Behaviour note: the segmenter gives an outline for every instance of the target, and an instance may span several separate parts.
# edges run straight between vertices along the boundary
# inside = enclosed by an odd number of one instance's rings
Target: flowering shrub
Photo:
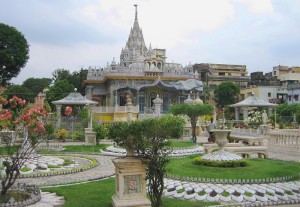
[[[2,156],[3,156],[4,160],[1,164],[6,168],[5,173],[1,177],[1,190],[0,197],[4,196],[7,192],[13,185],[20,174],[21,168],[24,164],[30,157],[30,156],[39,142],[44,138],[45,134],[49,134],[53,133],[51,125],[47,123],[45,118],[48,111],[42,106],[30,106],[26,104],[26,101],[14,95],[12,98],[8,100],[4,97],[0,97],[0,103],[2,106],[0,109],[0,130],[7,130],[16,131],[12,135],[1,134],[1,139],[5,140],[6,146],[4,149]],[[13,151],[11,145],[15,144],[14,142],[18,136],[23,137],[23,141],[21,145],[16,145],[17,150]]]
[[[62,128],[62,129],[57,130],[55,134],[55,137],[59,139],[62,139],[64,142],[65,140],[68,135],[68,131],[66,129]]]
[[[18,96],[14,96],[7,101],[4,97],[0,97],[1,103],[6,108],[0,111],[0,130],[5,129],[11,130],[15,130],[16,126],[23,126],[27,127],[30,137],[36,137],[36,136],[46,132],[45,128],[46,122],[45,124],[44,119],[47,115],[48,110],[42,106],[29,107],[28,104],[26,107],[26,101],[17,97]]]
[[[248,124],[250,126],[256,128],[260,125],[261,125],[263,121],[262,120],[262,113],[264,112],[258,111],[250,111],[249,113],[248,111],[248,116],[245,120]]]

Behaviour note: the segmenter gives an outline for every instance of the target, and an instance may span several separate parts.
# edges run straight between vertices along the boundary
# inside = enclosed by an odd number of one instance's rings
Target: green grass
[[[171,147],[175,148],[182,147],[190,147],[195,146],[195,144],[191,142],[187,141],[179,140],[171,140]]]
[[[115,193],[115,178],[110,178],[105,180],[92,182],[90,183],[69,186],[50,188],[42,188],[42,191],[54,192],[61,196],[65,196],[65,203],[64,207],[99,207],[97,206],[106,207],[112,207],[112,197]],[[163,198],[163,203],[162,207],[183,207],[181,206],[190,207],[195,207],[213,205],[217,205],[220,203],[214,202],[207,202],[191,201],[175,199],[167,198]]]
[[[251,179],[268,178],[272,178],[288,176],[299,174],[300,170],[300,163],[295,162],[281,161],[277,160],[257,159],[250,159],[246,161],[250,164],[246,167],[240,168],[225,168],[211,167],[198,165],[194,165],[193,161],[196,156],[195,155],[184,158],[172,158],[167,168],[167,172],[168,174],[184,176],[193,177],[211,178],[232,179]]]
[[[22,172],[26,172],[31,171],[31,168],[25,167],[23,167],[19,170]]]
[[[64,146],[64,151],[73,152],[77,152],[94,153],[94,152],[99,153],[100,151],[100,149],[104,149],[108,147],[109,146],[111,145],[108,144],[99,144],[101,145],[92,146],[80,145],[76,145]]]

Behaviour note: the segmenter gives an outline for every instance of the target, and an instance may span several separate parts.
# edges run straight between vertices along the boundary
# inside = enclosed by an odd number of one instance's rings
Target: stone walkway
[[[216,200],[225,205],[232,206],[274,206],[272,205],[281,206],[287,206],[289,207],[300,206],[300,182],[290,182],[266,184],[245,184],[241,185],[237,184],[217,184],[205,183],[185,182],[167,179],[165,179],[165,184],[166,188],[164,191],[164,196],[169,197],[183,199],[190,199],[208,201]],[[63,185],[69,183],[75,183],[99,179],[110,176],[114,174],[114,165],[111,161],[117,157],[112,156],[88,155],[95,158],[101,164],[89,170],[72,174],[35,178],[28,178],[20,179],[19,182],[23,182],[33,184],[40,186]],[[36,204],[29,206],[32,207],[56,207],[63,206],[64,198],[51,193],[42,192],[42,200]],[[229,201],[225,201],[221,195],[224,190],[230,193],[230,197]],[[249,202],[246,197],[245,192],[253,193],[255,201]],[[205,191],[205,199],[199,197],[198,192]],[[185,190],[181,193],[177,193],[181,189]],[[275,195],[273,197],[267,195],[271,193]],[[210,196],[215,194],[215,196]]]

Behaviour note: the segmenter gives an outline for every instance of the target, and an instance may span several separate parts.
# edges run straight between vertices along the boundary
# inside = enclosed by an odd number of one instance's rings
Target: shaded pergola
[[[92,126],[92,116],[91,111],[92,107],[91,106],[98,104],[98,102],[92,101],[83,96],[75,89],[73,93],[72,91],[69,95],[62,99],[61,100],[53,101],[52,102],[56,107],[56,108],[58,115],[58,119],[56,125],[56,129],[58,129],[60,128],[61,120],[61,109],[62,105],[69,105],[73,106],[76,105],[88,107],[89,111],[90,119],[89,124],[89,128],[93,127]]]
[[[240,120],[239,114],[240,116],[240,111],[242,111],[243,115],[243,120],[245,120],[248,116],[248,112],[251,107],[267,107],[268,109],[268,116],[271,116],[272,114],[272,109],[278,105],[279,104],[275,104],[267,102],[253,95],[251,95],[242,101],[235,104],[229,105],[230,107],[234,107],[235,111],[235,120]]]

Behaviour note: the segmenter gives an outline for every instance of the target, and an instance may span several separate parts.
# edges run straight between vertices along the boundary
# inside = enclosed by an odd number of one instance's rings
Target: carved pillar
[[[268,117],[271,117],[272,115],[272,108],[270,106],[268,109]]]
[[[127,100],[126,98],[126,104],[128,116],[128,119],[126,120],[131,121],[132,119],[132,103],[131,99],[129,95],[126,96]]]
[[[56,105],[57,116],[56,129],[60,129],[61,121],[61,109],[62,105]]]
[[[242,108],[243,112],[243,120],[247,119],[248,115],[248,107],[244,107]]]
[[[234,110],[235,108],[235,119],[236,121],[239,120],[239,107],[235,107]]]

